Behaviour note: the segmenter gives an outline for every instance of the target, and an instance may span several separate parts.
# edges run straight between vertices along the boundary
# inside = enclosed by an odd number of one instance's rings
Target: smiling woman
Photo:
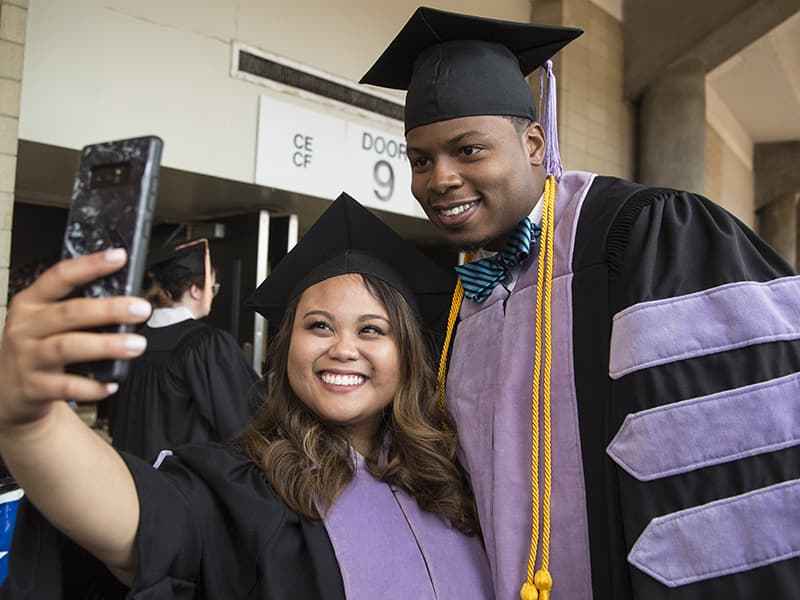
[[[327,599],[392,598],[481,600],[493,598],[488,563],[478,532],[476,509],[469,482],[456,457],[457,435],[453,422],[439,406],[426,325],[438,321],[448,304],[453,279],[345,194],[329,208],[251,297],[250,304],[270,321],[282,323],[270,349],[271,389],[245,431],[234,442],[193,444],[175,448],[157,467],[107,446],[58,401],[70,383],[41,384],[40,368],[52,375],[53,364],[74,359],[73,353],[109,355],[124,352],[125,340],[73,332],[81,324],[63,321],[93,315],[90,325],[103,325],[104,319],[139,318],[121,298],[113,313],[106,298],[66,308],[65,289],[123,265],[97,255],[58,265],[14,301],[0,352],[0,376],[10,384],[0,391],[0,450],[26,493],[15,532],[10,578],[0,592],[0,598],[180,598]],[[74,380],[66,399],[90,400],[107,391],[99,383]],[[64,334],[65,357],[55,357],[49,348]],[[113,587],[109,571],[131,589]],[[76,547],[57,530],[66,531]]]
[[[446,308],[452,279],[354,201],[344,196],[329,209],[251,298],[250,303],[269,320],[283,322],[271,346],[273,389],[240,442],[251,459],[260,466],[282,499],[297,513],[311,520],[322,519],[341,571],[347,597],[374,597],[380,587],[401,591],[402,598],[452,597],[488,597],[488,571],[478,539],[464,535],[476,532],[475,507],[463,472],[455,457],[456,441],[454,425],[438,406],[430,350],[420,323],[434,321]]]
[[[300,401],[324,421],[345,428],[350,443],[362,456],[375,456],[380,446],[380,440],[376,439],[383,411],[393,400],[400,387],[400,350],[387,311],[378,299],[367,287],[360,274],[346,274],[322,281],[305,290],[296,309],[288,358],[288,373],[290,386]],[[373,280],[372,286],[381,285],[380,280]]]

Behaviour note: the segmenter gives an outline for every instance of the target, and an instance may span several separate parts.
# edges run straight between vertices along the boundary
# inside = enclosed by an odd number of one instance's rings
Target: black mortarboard
[[[275,326],[279,324],[288,303],[304,290],[314,284],[334,276],[351,273],[368,274],[383,280],[399,291],[420,316],[423,324],[432,324],[447,309],[455,283],[454,274],[441,268],[346,193],[342,193],[311,227],[293,249],[275,266],[270,274],[248,299],[247,304]]]
[[[184,280],[199,275],[205,275],[208,241],[204,238],[194,240],[152,250],[148,255],[146,263],[146,270],[149,276],[160,283],[165,284]]]
[[[504,21],[448,12],[420,6],[360,82],[390,88],[408,90],[405,103],[405,131],[427,124],[459,117],[481,115],[503,115],[524,117],[536,121],[535,101],[524,78],[547,61],[556,52],[583,33],[581,29]]]

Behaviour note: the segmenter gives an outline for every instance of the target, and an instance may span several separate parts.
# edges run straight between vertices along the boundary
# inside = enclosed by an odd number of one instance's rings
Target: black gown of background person
[[[117,394],[110,399],[109,429],[114,447],[151,461],[161,452],[186,443],[226,441],[239,433],[247,422],[252,411],[253,385],[258,378],[232,336],[197,319],[187,308],[173,307],[156,308],[147,324],[139,327],[139,333],[147,339],[148,347],[144,354],[132,361],[129,374]],[[212,276],[207,239],[198,239],[172,246],[153,250],[148,257],[148,276],[168,294],[174,295],[191,283],[204,282]]]
[[[257,378],[232,336],[199,320],[188,319],[162,327],[142,326],[138,332],[148,340],[147,352],[132,362],[129,375],[111,402],[110,433],[114,447],[151,461],[163,450],[169,450],[180,444],[207,441],[224,441],[238,434],[247,422],[252,411],[253,386]]]

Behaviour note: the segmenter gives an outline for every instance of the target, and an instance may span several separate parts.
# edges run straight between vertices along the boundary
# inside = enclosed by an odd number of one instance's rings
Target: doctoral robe
[[[675,190],[644,187],[614,178],[567,171],[558,186],[555,207],[554,267],[552,283],[552,520],[550,568],[554,581],[552,600],[706,600],[712,598],[800,598],[800,374],[800,279],[778,255],[739,221],[706,198]],[[513,292],[499,285],[485,302],[463,301],[447,378],[447,403],[457,422],[465,466],[471,475],[498,598],[515,599],[525,579],[531,533],[531,404],[534,357],[537,256],[534,252],[520,268]]]

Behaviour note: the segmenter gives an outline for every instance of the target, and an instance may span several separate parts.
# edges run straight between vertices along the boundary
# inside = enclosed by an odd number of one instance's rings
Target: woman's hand
[[[114,249],[60,262],[45,272],[30,286],[16,295],[9,308],[0,353],[0,429],[28,424],[44,418],[55,400],[93,401],[100,400],[116,390],[116,384],[104,383],[64,372],[64,366],[74,362],[108,359],[130,359],[142,353],[146,345],[145,338],[135,334],[90,333],[85,330],[99,326],[122,323],[134,324],[144,321],[151,312],[150,303],[136,297],[85,298],[62,299],[78,287],[120,269],[126,262],[125,250]]]

